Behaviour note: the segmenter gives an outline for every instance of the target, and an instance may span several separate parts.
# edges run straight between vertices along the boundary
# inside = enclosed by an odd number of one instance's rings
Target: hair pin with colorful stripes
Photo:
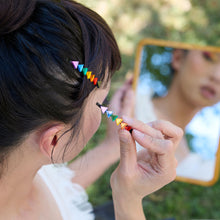
[[[124,120],[120,118],[119,119],[118,115],[114,115],[113,112],[108,110],[108,107],[106,107],[102,105],[97,102],[96,104],[101,110],[102,114],[106,114],[108,118],[111,118],[113,122],[114,120],[119,127],[120,124],[121,128],[121,129],[125,129],[129,131],[131,133],[133,129],[131,129],[133,128],[126,123],[122,121]]]
[[[72,64],[75,70],[76,68],[80,73],[81,71],[86,78],[87,76],[87,79],[91,81],[93,84],[99,88],[100,88],[101,83],[95,75],[94,73],[93,75],[91,71],[88,71],[88,68],[84,67],[84,64],[79,64],[79,61],[71,61]]]

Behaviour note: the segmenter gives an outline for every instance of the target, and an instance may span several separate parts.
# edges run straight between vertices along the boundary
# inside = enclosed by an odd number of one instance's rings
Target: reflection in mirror
[[[139,58],[139,76],[137,81],[136,94],[136,105],[135,116],[140,120],[147,122],[159,119],[168,120],[182,128],[185,132],[184,136],[176,151],[176,156],[178,161],[177,176],[196,181],[188,181],[194,183],[207,182],[211,183],[215,176],[216,164],[216,156],[219,144],[220,118],[220,54],[206,49],[188,49],[169,46],[148,45],[143,45],[138,60]],[[140,149],[142,147],[136,146]]]

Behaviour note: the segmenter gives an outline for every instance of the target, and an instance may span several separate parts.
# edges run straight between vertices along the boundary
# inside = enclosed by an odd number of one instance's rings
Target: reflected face
[[[200,108],[201,107],[210,106],[215,104],[220,101],[220,54],[213,53],[209,52],[196,50],[192,50],[185,52],[182,50],[174,50],[173,56],[172,65],[175,71],[175,74],[173,83],[177,83],[178,86],[184,97],[190,104]]]

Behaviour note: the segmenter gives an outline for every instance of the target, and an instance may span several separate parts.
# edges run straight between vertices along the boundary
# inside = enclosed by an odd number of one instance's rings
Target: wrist
[[[118,220],[145,220],[145,218],[142,205],[142,199],[136,198],[137,199],[133,198],[134,199],[128,198],[130,199],[121,196],[117,194],[117,196],[113,194],[113,198],[115,214],[115,219]]]

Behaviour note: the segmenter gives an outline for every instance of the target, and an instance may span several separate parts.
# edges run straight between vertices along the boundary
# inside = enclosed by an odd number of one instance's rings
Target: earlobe
[[[50,127],[45,129],[40,135],[40,139],[39,143],[40,151],[45,155],[50,158],[53,150],[57,143],[59,134],[60,134],[60,136],[62,131],[63,133],[64,125],[60,124],[58,125],[54,125]]]

